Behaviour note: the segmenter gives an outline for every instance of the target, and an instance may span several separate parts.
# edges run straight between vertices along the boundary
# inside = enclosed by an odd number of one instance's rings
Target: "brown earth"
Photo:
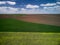
[[[59,14],[55,15],[57,14],[29,14],[27,15],[21,15],[23,16],[17,15],[0,15],[0,18],[16,18],[14,19],[25,21],[35,23],[45,24],[52,25],[60,26],[60,15]]]

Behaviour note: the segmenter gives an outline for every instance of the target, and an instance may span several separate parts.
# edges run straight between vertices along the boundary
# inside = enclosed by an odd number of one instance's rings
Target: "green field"
[[[60,32],[60,26],[55,26],[42,24],[39,24],[27,22],[22,21],[10,18],[0,18],[0,32]]]
[[[0,32],[0,45],[60,45],[60,33],[46,33],[34,32]]]
[[[41,24],[34,23],[21,21],[22,20],[18,20],[11,18],[0,18],[0,45],[60,45],[60,26],[55,26],[51,25]],[[55,32],[56,32],[56,33],[55,34]]]

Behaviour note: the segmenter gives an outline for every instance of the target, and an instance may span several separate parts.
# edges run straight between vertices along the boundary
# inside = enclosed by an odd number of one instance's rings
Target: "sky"
[[[0,0],[0,14],[60,14],[60,0]]]

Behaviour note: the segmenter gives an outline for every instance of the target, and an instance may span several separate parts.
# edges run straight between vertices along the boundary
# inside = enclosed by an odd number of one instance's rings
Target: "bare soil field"
[[[33,14],[21,15],[23,16],[16,14],[18,15],[9,15],[3,14],[5,15],[1,14],[0,13],[0,18],[14,18],[15,19],[24,21],[29,22],[35,23],[44,24],[53,25],[60,26],[60,15],[58,14]]]

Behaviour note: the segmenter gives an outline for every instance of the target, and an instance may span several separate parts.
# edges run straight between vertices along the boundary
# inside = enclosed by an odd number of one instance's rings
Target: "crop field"
[[[60,33],[46,33],[34,32],[0,32],[0,45],[60,45]]]
[[[5,15],[1,14],[0,13],[0,18],[13,18],[18,20],[22,20],[22,21],[35,23],[44,24],[51,25],[60,26],[60,14],[3,14]]]
[[[51,20],[49,18],[45,19],[46,18],[46,15],[45,15],[45,18],[44,18],[44,16],[39,15],[37,16],[37,15],[0,15],[0,32],[5,32],[6,31],[6,32],[60,32],[60,25],[59,24],[60,24],[59,15],[57,16],[55,15],[55,16],[52,15],[50,17],[55,17],[53,18],[54,20],[52,20],[52,18],[51,18]],[[43,21],[43,19],[45,19],[47,23],[47,24],[43,24],[44,22],[43,23],[36,23],[39,22],[39,20],[41,21]],[[38,20],[38,18],[35,18],[40,16],[41,19]],[[48,23],[50,21],[52,24],[50,24]],[[49,17],[49,15],[47,15],[47,17]],[[54,18],[56,18],[55,20]],[[48,20],[49,19],[49,21]],[[55,22],[57,22],[55,23]],[[42,17],[42,18],[41,17]],[[37,20],[36,19],[37,19]],[[58,19],[58,20],[57,19]],[[56,20],[56,21],[55,21]],[[32,21],[32,22],[31,21]],[[47,21],[48,21],[48,22]],[[51,21],[52,21],[52,22]],[[34,22],[35,22],[35,23]],[[52,25],[53,24],[53,25]]]
[[[54,26],[50,25],[40,24],[28,22],[18,20],[10,18],[6,19],[8,18],[2,18],[4,19],[0,19],[1,23],[0,21],[0,32],[60,32],[60,26]]]
[[[4,14],[5,15],[1,14],[0,15],[0,45],[60,45],[60,22],[59,18],[60,20],[60,15],[31,15],[33,14],[29,15],[23,14],[24,15],[20,14],[21,15],[17,14],[13,14],[15,15],[9,14],[11,15],[6,14],[8,15]]]

